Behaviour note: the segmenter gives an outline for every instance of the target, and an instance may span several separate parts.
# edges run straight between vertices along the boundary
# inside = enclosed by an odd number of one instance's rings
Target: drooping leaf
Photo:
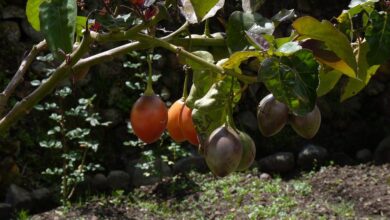
[[[316,59],[321,63],[332,68],[341,72],[349,77],[354,78],[356,77],[356,74],[354,70],[343,60],[337,56],[334,52],[327,49],[323,42],[316,40],[309,39],[301,43],[301,46],[306,49],[310,49],[313,53]]]
[[[297,42],[288,42],[284,44],[276,50],[275,54],[279,56],[288,56],[295,53],[296,52],[302,49],[302,46]]]
[[[390,56],[390,19],[387,13],[383,12],[379,12],[373,11],[370,17],[371,23],[366,32],[366,37],[369,47],[369,51],[367,55],[367,58],[369,65],[381,64],[385,62]]]
[[[242,8],[244,12],[255,12],[262,6],[265,1],[266,0],[242,0]]]
[[[276,26],[282,22],[286,21],[291,20],[296,16],[294,9],[286,10],[288,9],[283,9],[280,11],[271,18],[271,20],[275,23],[275,27]]]
[[[243,50],[250,45],[246,39],[245,31],[252,33],[256,35],[267,34],[272,35],[275,28],[273,22],[257,13],[253,13],[243,12],[236,11],[231,14],[228,21],[227,30],[227,45],[231,53]]]
[[[181,12],[189,23],[196,23],[201,22],[207,19],[208,18],[213,17],[219,9],[220,9],[224,6],[225,0],[210,0],[206,1],[202,0],[181,0],[182,7],[179,8]]]
[[[53,0],[49,2],[45,0],[40,6],[40,24],[41,30],[44,35],[50,49],[58,58],[58,51],[62,50],[66,53],[71,53],[74,40],[76,26],[77,8],[76,1],[72,0]]]
[[[241,51],[233,53],[230,57],[229,57],[227,61],[222,64],[222,67],[225,69],[229,69],[234,70],[239,73],[241,73],[241,71],[239,67],[243,61],[245,61],[249,59],[249,58],[256,57],[260,60],[264,59],[263,58],[263,55],[258,51]]]
[[[229,76],[227,76],[212,85],[206,94],[201,98],[196,101],[192,114],[193,120],[201,140],[205,140],[211,133],[215,129],[223,124],[226,120],[227,111],[226,106],[229,98],[231,86],[233,82],[233,92],[236,94],[235,99],[233,104],[238,102],[240,98],[239,92],[240,90],[240,85],[238,81],[233,79]]]
[[[326,46],[329,50],[333,52],[342,60],[352,69],[354,73],[353,75],[356,75],[357,64],[349,41],[347,37],[341,32],[333,26],[333,24],[328,21],[324,20],[320,22],[314,18],[309,16],[306,16],[299,18],[293,22],[293,27],[301,36],[317,40],[324,42]]]
[[[282,57],[280,58],[272,57],[265,60],[261,63],[261,67],[259,73],[259,78],[265,85],[270,92],[280,101],[286,104],[295,114],[304,115],[310,112],[314,107],[316,99],[316,89],[318,85],[318,64],[315,60],[313,54],[308,50],[303,49],[288,57]]]
[[[319,74],[319,84],[317,88],[317,96],[319,97],[324,95],[331,91],[337,83],[341,77],[342,75],[342,73],[336,70],[332,70],[327,72],[325,71],[320,71]]]
[[[26,12],[27,20],[36,31],[40,31],[39,11],[39,7],[43,1],[44,0],[28,0],[26,6]]]

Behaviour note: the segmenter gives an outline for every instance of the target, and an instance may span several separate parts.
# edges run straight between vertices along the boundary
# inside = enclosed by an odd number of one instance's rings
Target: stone
[[[369,149],[365,148],[366,149],[362,149],[358,151],[357,150],[355,157],[358,162],[362,163],[366,163],[372,160],[373,156],[371,151]]]
[[[109,108],[111,109],[107,109],[103,110],[103,117],[105,121],[109,121],[111,122],[110,125],[112,127],[114,127],[125,120],[123,118],[121,112],[122,111],[118,111],[120,110],[113,108]]]
[[[283,173],[291,171],[294,169],[295,165],[294,155],[290,152],[278,152],[280,153],[273,154],[259,160],[259,166],[262,171],[269,172]]]
[[[96,173],[98,174],[95,174],[91,181],[91,185],[92,189],[99,192],[99,191],[103,191],[107,190],[108,186],[108,182],[106,177],[105,175],[101,173]]]
[[[26,17],[25,10],[22,8],[12,5],[5,7],[2,11],[2,18],[5,19],[21,18],[25,18]]]
[[[308,145],[307,145],[299,152],[297,162],[298,166],[303,169],[312,169],[313,167],[322,165],[325,161],[328,156],[328,151],[324,148],[320,146],[310,144]]]
[[[42,41],[44,38],[43,34],[42,33],[37,31],[29,24],[27,20],[22,20],[21,25],[22,30],[25,35],[26,35],[35,43]]]
[[[341,166],[349,165],[353,165],[355,163],[353,159],[350,156],[343,152],[337,152],[333,154],[332,154],[331,158],[334,163]]]
[[[57,204],[56,203],[53,199],[53,192],[47,188],[42,188],[34,190],[31,193],[32,201],[33,199],[33,210],[36,212],[41,212],[52,209],[52,208],[56,207]]]
[[[388,136],[381,141],[377,147],[374,153],[374,161],[376,165],[381,165],[386,163],[390,163],[390,136]]]
[[[250,111],[243,111],[238,114],[238,120],[240,124],[244,126],[244,128],[248,129],[252,131],[256,131],[258,130],[257,119],[254,113]]]
[[[176,162],[175,163],[173,167],[173,172],[174,174],[178,174],[181,173],[186,174],[193,170],[198,172],[203,173],[209,172],[209,169],[205,161],[204,157],[198,156],[189,156],[191,157],[186,157],[181,159]]]
[[[11,204],[14,208],[19,209],[23,209],[28,210],[32,208],[32,198],[30,193],[26,190],[14,184],[11,184],[6,193],[6,195],[5,202]]]
[[[13,210],[11,205],[7,203],[0,203],[0,219],[11,219]]]
[[[262,180],[268,180],[272,179],[271,175],[267,173],[261,173],[260,177],[258,177]]]
[[[129,164],[128,171],[131,177],[132,183],[132,185],[136,187],[155,184],[155,183],[159,182],[165,177],[167,177],[172,176],[172,172],[169,166],[165,162],[160,159],[156,159],[153,164],[153,168],[152,168],[148,170],[144,170],[136,166],[139,164],[148,163],[148,162],[142,159],[138,159],[140,160],[131,161]]]
[[[111,170],[107,177],[108,186],[113,190],[121,189],[126,190],[129,188],[130,180],[130,176],[127,172],[120,170],[113,170],[112,172]]]
[[[21,37],[21,32],[18,23],[13,21],[5,21],[0,23],[0,35],[7,39],[9,42],[14,43],[19,42],[19,41]]]

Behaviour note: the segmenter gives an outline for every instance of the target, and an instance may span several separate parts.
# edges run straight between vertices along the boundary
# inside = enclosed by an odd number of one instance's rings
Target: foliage
[[[52,151],[54,155],[58,155],[60,159],[58,166],[48,167],[42,174],[57,176],[61,177],[61,186],[62,202],[65,204],[68,199],[72,196],[75,189],[78,184],[84,181],[85,173],[90,171],[94,171],[102,168],[99,164],[91,163],[87,163],[87,155],[94,153],[98,150],[99,143],[90,139],[92,128],[99,126],[107,126],[109,122],[102,123],[99,114],[93,111],[93,101],[95,96],[86,99],[82,98],[78,100],[78,105],[72,108],[66,109],[64,105],[65,99],[72,94],[72,90],[68,86],[56,91],[57,102],[47,102],[41,105],[35,107],[37,110],[51,112],[49,117],[54,123],[53,127],[47,131],[47,139],[39,142],[40,146]],[[76,127],[72,127],[72,121],[78,121]]]

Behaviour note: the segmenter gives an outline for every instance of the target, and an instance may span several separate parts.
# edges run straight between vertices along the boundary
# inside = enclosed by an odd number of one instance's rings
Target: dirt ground
[[[333,166],[323,168],[318,171],[292,178],[284,179],[276,176],[268,180],[261,177],[261,173],[252,172],[238,173],[221,179],[217,179],[210,175],[184,176],[168,179],[161,183],[151,186],[139,188],[127,194],[94,197],[84,203],[75,204],[67,209],[61,208],[33,216],[33,220],[52,219],[390,219],[390,164],[380,166],[364,165],[339,167]]]

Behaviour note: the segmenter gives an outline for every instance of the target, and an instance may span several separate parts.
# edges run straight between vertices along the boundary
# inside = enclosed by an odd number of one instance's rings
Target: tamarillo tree
[[[26,12],[28,19],[33,28],[43,33],[45,40],[35,45],[21,63],[19,68],[10,82],[0,95],[0,133],[6,135],[9,128],[25,115],[63,80],[87,70],[91,66],[107,61],[135,50],[146,50],[151,54],[154,48],[161,47],[176,54],[180,60],[193,74],[192,86],[189,92],[184,92],[183,97],[177,105],[172,106],[170,111],[161,106],[161,100],[153,93],[151,79],[141,101],[132,112],[132,115],[142,114],[147,120],[130,119],[138,124],[140,133],[148,143],[156,140],[169,122],[169,130],[177,141],[189,140],[193,145],[199,145],[202,152],[212,151],[216,156],[226,148],[242,153],[242,144],[251,148],[251,141],[246,137],[245,144],[240,142],[239,133],[232,122],[231,110],[238,102],[249,84],[263,83],[272,95],[273,101],[266,104],[279,106],[264,106],[266,102],[261,103],[258,110],[260,130],[267,136],[275,134],[288,122],[292,123],[296,132],[306,138],[312,138],[318,130],[321,116],[316,104],[317,97],[325,95],[343,78],[344,82],[340,98],[343,101],[355,95],[364,88],[378,69],[390,56],[390,30],[389,5],[387,1],[373,0],[352,0],[348,8],[332,21],[325,20],[321,21],[309,16],[297,17],[293,9],[284,9],[270,18],[265,17],[257,12],[264,0],[242,0],[242,10],[231,13],[227,21],[223,21],[225,29],[224,33],[210,33],[209,19],[223,20],[218,12],[225,4],[225,0],[210,0],[206,1],[190,0],[168,0],[164,1],[152,0],[103,0],[101,8],[90,10],[88,16],[80,16],[84,1],[68,0],[27,0]],[[13,106],[8,106],[8,101],[19,84],[23,81],[24,75],[39,52],[49,50],[60,63],[52,74],[37,88]],[[241,161],[235,159],[227,171],[217,165],[226,163],[208,158],[216,174],[224,175],[236,169]],[[172,14],[179,10],[183,18],[182,25],[168,34],[163,21],[179,17]],[[291,35],[276,38],[273,34],[279,24],[286,21],[292,21]],[[90,54],[91,45],[101,45],[113,42],[120,45],[96,54]],[[195,35],[190,33],[189,26],[197,23],[204,23],[204,35]],[[153,128],[153,134],[141,134],[146,132],[153,118],[162,119],[159,127]],[[164,113],[152,111],[146,112],[145,108],[152,108],[157,105]],[[267,117],[268,113],[277,119],[278,125],[273,125]],[[242,64],[249,64],[254,71],[249,72],[241,68]],[[223,144],[227,136],[231,136],[228,145]],[[314,111],[316,116],[306,117]],[[277,117],[278,112],[284,115],[281,118]],[[247,152],[245,158],[252,158]],[[264,109],[268,110],[276,112],[263,112]],[[150,123],[146,127],[142,122]],[[154,104],[145,99],[153,100]],[[306,120],[312,117],[316,120]],[[267,130],[267,126],[273,130]]]

